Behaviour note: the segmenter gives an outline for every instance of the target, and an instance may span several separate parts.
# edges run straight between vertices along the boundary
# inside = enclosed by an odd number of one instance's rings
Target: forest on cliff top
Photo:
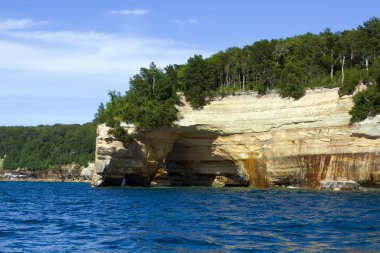
[[[380,113],[380,18],[374,17],[354,29],[337,32],[326,29],[318,34],[308,33],[284,39],[261,40],[242,48],[232,47],[205,58],[200,55],[195,55],[189,58],[186,64],[180,65],[173,64],[161,69],[152,62],[148,68],[141,68],[139,73],[131,78],[129,90],[124,94],[114,91],[109,92],[110,100],[106,105],[100,104],[95,121],[99,123],[104,123],[115,128],[113,134],[123,140],[127,138],[125,132],[119,126],[122,121],[134,124],[142,130],[149,130],[160,127],[171,127],[178,117],[175,105],[179,104],[178,92],[182,92],[193,108],[197,109],[201,108],[216,96],[222,96],[239,91],[255,91],[260,96],[273,91],[278,92],[282,97],[301,98],[305,93],[305,89],[321,87],[339,87],[339,96],[352,94],[359,83],[369,86],[367,90],[357,93],[354,98],[355,106],[351,111],[352,123]]]

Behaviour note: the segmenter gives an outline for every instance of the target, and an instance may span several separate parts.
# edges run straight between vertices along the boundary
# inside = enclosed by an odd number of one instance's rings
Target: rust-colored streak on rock
[[[326,180],[352,180],[367,184],[375,184],[377,181],[376,177],[380,171],[379,161],[380,155],[373,153],[356,153],[352,154],[323,154],[299,156],[297,160],[299,161],[298,166],[300,166],[301,172],[301,184],[305,187],[318,188],[321,181]]]
[[[256,178],[256,163],[254,158],[252,154],[251,153],[249,158],[245,160],[245,166],[249,179],[251,188],[252,187],[255,185],[254,179]]]
[[[253,187],[260,188],[264,188],[268,186],[266,171],[266,165],[263,159],[257,159],[253,153],[250,153],[248,159],[244,160],[245,168],[246,170],[249,178],[250,186]]]

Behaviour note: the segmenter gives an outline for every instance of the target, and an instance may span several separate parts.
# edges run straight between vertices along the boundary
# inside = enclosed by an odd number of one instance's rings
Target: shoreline
[[[299,187],[291,186],[269,187],[265,188],[245,187],[224,187],[202,186],[172,186],[168,185],[164,186],[160,185],[151,185],[144,187],[120,186],[116,186],[116,188],[147,188],[145,189],[154,188],[195,188],[199,187],[203,188],[220,189],[233,189],[240,188],[238,189],[257,190],[277,190],[300,191],[306,191],[329,192],[380,192],[380,186],[374,186],[370,187],[366,186],[360,186],[356,189],[315,189]],[[67,180],[63,181],[54,179],[8,179],[0,178],[0,182],[27,182],[34,183],[32,182],[41,183],[86,183],[91,184],[91,180]],[[110,188],[108,187],[94,187],[97,188]],[[110,187],[115,189],[115,186]]]
[[[49,182],[66,183],[91,183],[91,180],[64,180],[64,181],[56,179],[5,179],[1,178],[0,181],[1,182]]]
[[[78,182],[91,183],[91,178],[88,176],[82,175],[79,173],[74,173],[70,171],[65,171],[62,173],[55,173],[51,171],[14,171],[4,170],[0,172],[0,182]]]

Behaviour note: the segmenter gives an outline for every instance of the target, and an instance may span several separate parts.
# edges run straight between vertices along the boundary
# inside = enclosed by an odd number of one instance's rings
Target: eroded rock
[[[320,184],[320,188],[324,190],[335,190],[333,191],[342,190],[358,190],[359,188],[359,184],[356,182],[352,180],[336,180],[334,181],[322,181]]]
[[[82,168],[81,173],[80,172],[81,177],[85,180],[92,180],[93,172],[94,172],[94,168],[95,164],[90,162],[87,167]]]
[[[172,150],[172,146],[178,134],[167,131],[157,131],[144,134],[136,133],[133,141],[126,146],[121,142],[111,138],[108,133],[110,127],[103,125],[98,126],[98,134],[96,144],[96,152],[94,173],[92,180],[92,184],[96,186],[119,186],[123,185],[132,186],[148,186],[159,168],[163,166],[165,157]]]
[[[152,180],[150,185],[153,186],[169,186],[171,185],[169,179],[168,174],[165,168],[160,168],[156,173]]]

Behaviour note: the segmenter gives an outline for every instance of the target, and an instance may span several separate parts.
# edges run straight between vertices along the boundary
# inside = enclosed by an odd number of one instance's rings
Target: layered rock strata
[[[276,185],[294,185],[311,188],[321,188],[321,182],[343,182],[353,180],[362,185],[373,185],[380,184],[380,116],[353,125],[349,124],[350,116],[348,112],[353,105],[352,96],[339,97],[336,89],[308,90],[304,97],[298,100],[280,98],[276,93],[260,97],[255,94],[242,94],[230,96],[213,101],[201,110],[193,110],[184,101],[184,106],[179,108],[182,118],[174,129],[159,130],[143,134],[137,134],[134,142],[125,147],[117,141],[106,143],[106,126],[100,126],[98,132],[96,159],[93,185],[148,185],[160,167],[167,170],[168,179],[171,185],[198,185],[266,187]]]

